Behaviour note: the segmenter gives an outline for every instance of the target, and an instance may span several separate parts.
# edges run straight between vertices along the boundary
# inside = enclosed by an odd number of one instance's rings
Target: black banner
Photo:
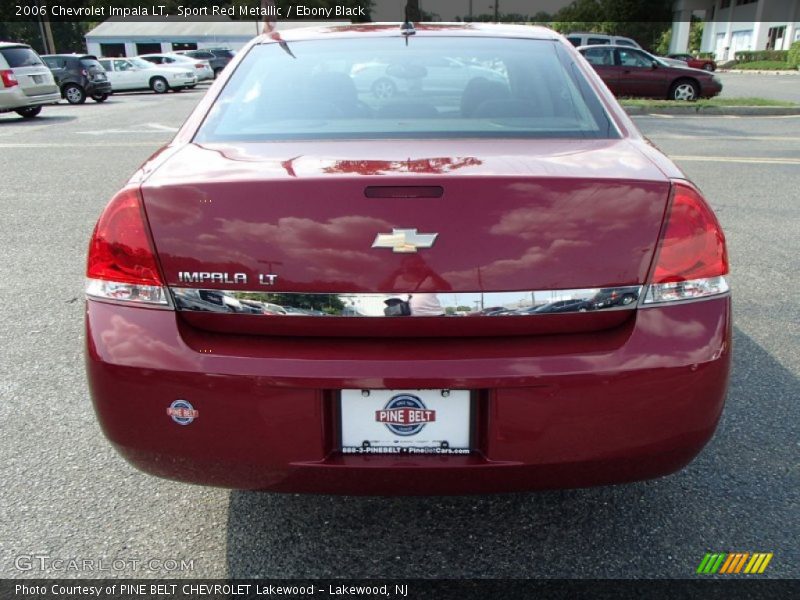
[[[644,599],[680,600],[686,598],[701,598],[705,600],[776,599],[800,597],[800,580],[710,578],[691,580],[444,580],[126,580],[57,579],[43,580],[0,580],[0,597],[4,600],[63,600],[84,599],[117,600],[263,600],[279,598],[340,600],[345,598],[402,600],[409,599],[452,599],[467,600],[478,599],[503,600],[520,598],[531,599],[606,599],[611,600]]]
[[[26,22],[44,20],[55,22],[101,22],[110,18],[143,21],[181,20],[190,21],[217,21],[261,19],[365,22],[372,21],[403,21],[407,16],[414,21],[469,21],[532,22],[546,23],[555,21],[586,25],[596,23],[670,23],[675,21],[714,20],[725,22],[751,22],[757,20],[757,2],[742,3],[733,1],[724,9],[715,10],[711,1],[705,9],[676,11],[674,0],[597,0],[593,2],[577,0],[491,0],[468,2],[464,0],[327,0],[4,0],[0,4],[0,22]],[[792,20],[791,3],[786,1],[784,6],[770,8],[774,20]],[[782,6],[783,0],[760,0]],[[785,16],[778,15],[775,10],[784,12]]]

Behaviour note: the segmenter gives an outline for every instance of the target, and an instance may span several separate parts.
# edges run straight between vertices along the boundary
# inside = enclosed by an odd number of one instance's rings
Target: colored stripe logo
[[[764,572],[773,557],[773,553],[758,553],[739,552],[735,553],[706,553],[695,573],[702,574],[760,574]]]

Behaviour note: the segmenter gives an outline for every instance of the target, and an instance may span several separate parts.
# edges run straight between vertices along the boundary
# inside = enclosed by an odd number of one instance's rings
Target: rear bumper
[[[58,103],[61,98],[60,90],[54,86],[54,92],[35,96],[27,96],[20,88],[20,86],[16,86],[8,89],[0,89],[0,112],[4,112],[24,108]]]
[[[110,81],[100,81],[96,82],[91,82],[87,84],[86,89],[87,95],[92,96],[102,94],[113,94],[112,86]]]
[[[484,493],[611,484],[666,475],[686,465],[710,439],[722,411],[731,357],[729,296],[705,301],[640,310],[623,326],[601,333],[495,339],[490,338],[378,340],[231,336],[207,333],[187,327],[174,312],[128,307],[87,301],[87,370],[95,408],[104,432],[126,459],[148,473],[194,483],[271,491],[361,494],[437,494]],[[337,388],[443,388],[476,390],[474,453],[467,456],[357,456],[338,453]],[[186,399],[200,412],[192,424],[179,426],[165,412],[175,399]]]

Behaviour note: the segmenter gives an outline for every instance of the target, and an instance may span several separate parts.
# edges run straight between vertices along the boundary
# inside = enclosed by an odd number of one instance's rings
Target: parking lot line
[[[800,159],[796,158],[768,157],[733,157],[711,156],[691,156],[669,155],[673,160],[682,161],[719,162],[743,163],[762,164],[796,165],[800,165]]]
[[[648,136],[652,138],[665,139],[673,139],[680,140],[684,139],[691,140],[720,140],[743,141],[761,141],[770,142],[781,141],[800,142],[800,137],[794,136],[759,136],[737,135],[722,135],[706,136],[696,135],[674,134],[660,134],[656,133]]]
[[[0,148],[64,148],[75,149],[79,146],[74,143],[0,143]],[[81,142],[79,145],[80,148],[94,147],[153,147],[154,141],[144,141],[140,142],[114,142],[92,143],[85,143]]]

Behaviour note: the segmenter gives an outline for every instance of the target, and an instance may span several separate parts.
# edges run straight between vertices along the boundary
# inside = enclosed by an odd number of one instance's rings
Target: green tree
[[[631,37],[646,49],[653,49],[657,47],[665,31],[671,26],[673,0],[576,0],[553,15],[553,28],[562,33],[568,33],[574,31],[586,31]]]
[[[663,32],[657,44],[653,48],[653,53],[659,56],[664,56],[669,53],[669,49],[672,36],[672,27]]]
[[[698,54],[701,50],[702,40],[704,29],[704,23],[699,18],[693,17],[690,30],[688,51],[693,54]]]

